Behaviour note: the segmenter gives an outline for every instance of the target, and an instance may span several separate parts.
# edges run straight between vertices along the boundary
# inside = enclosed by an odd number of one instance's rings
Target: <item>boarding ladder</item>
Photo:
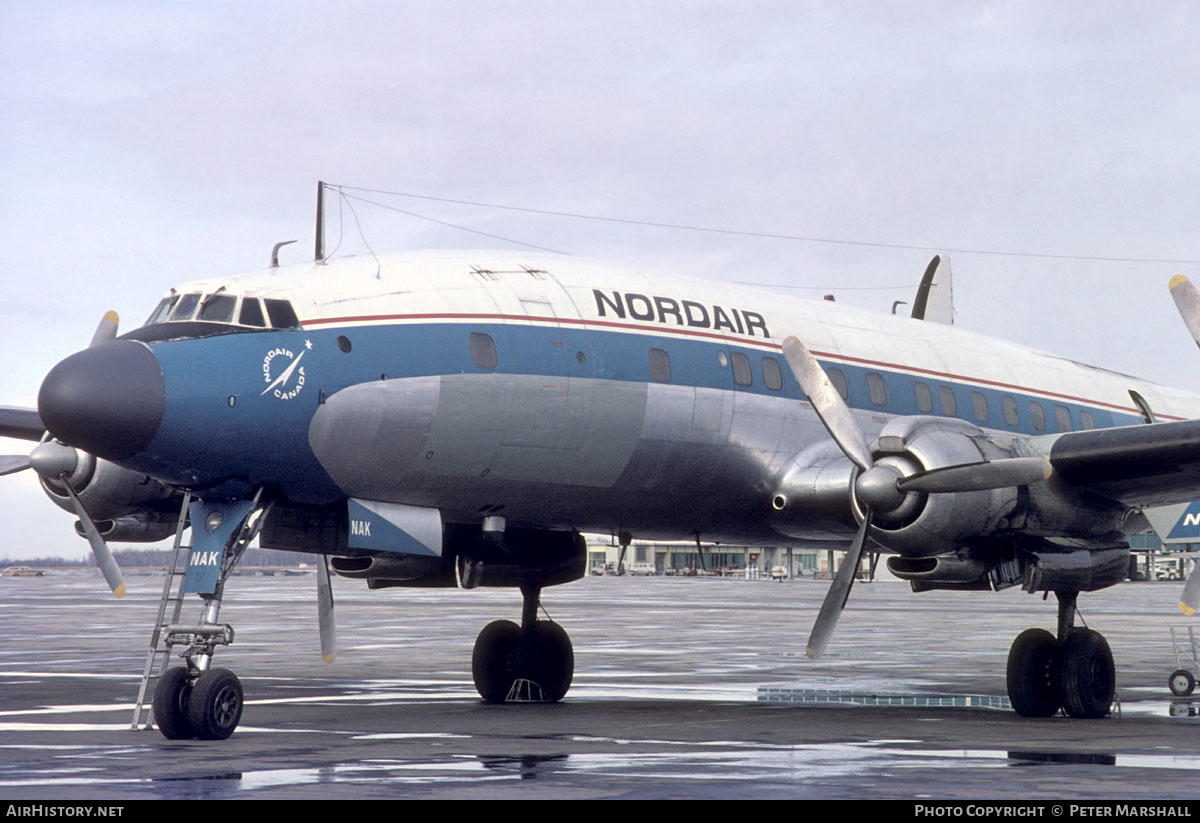
[[[184,532],[187,526],[190,494],[185,494],[181,508],[171,555],[171,559],[164,582],[158,613],[150,641],[148,653],[133,715],[131,730],[153,729],[152,704],[154,690],[159,678],[169,667],[171,645],[166,642],[169,626],[178,624],[184,600],[183,581],[189,564],[191,547],[190,541],[184,543]]]

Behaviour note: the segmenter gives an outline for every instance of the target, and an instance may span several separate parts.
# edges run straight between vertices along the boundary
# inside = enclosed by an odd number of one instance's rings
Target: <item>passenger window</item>
[[[1071,431],[1070,411],[1065,406],[1059,405],[1055,405],[1055,412],[1057,425],[1060,432],[1067,432]]]
[[[669,383],[671,378],[670,363],[669,355],[664,350],[653,348],[649,350],[649,361],[651,374],[651,378],[654,382],[665,383]]]
[[[1035,430],[1040,431],[1044,431],[1046,427],[1046,420],[1044,410],[1040,403],[1031,400],[1030,407],[1031,416]]]
[[[1093,416],[1089,411],[1083,410],[1085,411],[1081,411],[1081,420],[1082,428],[1086,430],[1095,429],[1095,424]]]
[[[231,323],[237,300],[236,296],[227,294],[211,294],[203,302],[196,320],[210,322]]]
[[[276,299],[265,299],[265,303],[268,316],[272,327],[278,329],[299,329],[301,326],[292,306],[288,301]]]
[[[838,368],[828,368],[827,374],[839,394],[843,400],[848,399],[848,385],[844,374],[842,370]]]
[[[882,377],[877,373],[872,372],[867,374],[867,382],[870,400],[875,406],[882,406],[886,405],[887,399],[886,388]]]
[[[259,299],[254,298],[245,298],[240,309],[239,322],[242,325],[260,327],[265,327],[265,320]]]
[[[742,353],[734,352],[730,355],[732,364],[734,380],[739,386],[750,386],[752,383],[752,371],[748,357]]]
[[[957,407],[955,395],[952,389],[946,386],[939,386],[939,397],[941,409],[943,415],[953,417],[957,416]]]
[[[1015,426],[1019,425],[1019,411],[1015,400],[1009,396],[1002,396],[1002,409],[1005,421],[1010,426]]]
[[[914,393],[917,407],[920,412],[925,413],[931,413],[933,408],[932,399],[932,394],[929,386],[922,382],[918,381],[914,383]]]
[[[190,293],[181,297],[175,307],[170,316],[170,320],[190,320],[199,302],[201,294],[197,293]]]
[[[983,422],[988,421],[988,408],[985,396],[980,392],[972,390],[971,395],[973,411],[976,420]]]
[[[477,368],[489,369],[497,367],[497,354],[494,342],[490,335],[482,333],[469,333],[469,345],[472,361]]]
[[[767,356],[761,360],[764,383],[768,389],[777,391],[782,389],[782,376],[780,364],[775,358]]]

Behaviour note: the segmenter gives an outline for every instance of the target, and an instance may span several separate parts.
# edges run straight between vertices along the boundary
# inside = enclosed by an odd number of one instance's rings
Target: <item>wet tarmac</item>
[[[1055,603],[1018,592],[912,594],[904,583],[858,585],[825,658],[806,660],[803,646],[827,584],[806,579],[781,583],[729,579],[591,578],[547,591],[543,604],[574,638],[575,682],[563,704],[491,706],[478,701],[469,674],[473,637],[489,620],[519,617],[519,595],[505,590],[367,590],[361,582],[335,580],[340,654],[332,666],[320,662],[313,577],[235,577],[221,616],[237,629],[236,643],[218,654],[217,664],[238,672],[248,702],[239,730],[226,742],[167,741],[154,731],[128,730],[161,585],[158,577],[129,575],[129,596],[117,602],[92,572],[58,572],[45,578],[0,578],[0,799],[549,798],[1195,799],[1200,796],[1200,698],[1172,698],[1166,680],[1176,665],[1168,627],[1187,623],[1175,610],[1182,583],[1130,584],[1080,598],[1085,622],[1107,636],[1117,661],[1120,714],[1098,721],[1022,719],[1005,709],[1004,662],[1012,639],[1029,625],[1054,626]]]

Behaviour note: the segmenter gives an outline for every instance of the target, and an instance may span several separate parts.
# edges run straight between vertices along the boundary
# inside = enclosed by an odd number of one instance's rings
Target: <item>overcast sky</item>
[[[626,219],[953,251],[958,325],[1148,378],[1200,390],[1200,356],[1174,312],[1166,281],[1178,272],[1200,279],[1200,7],[1191,2],[1119,3],[641,2],[351,2],[35,3],[0,0],[0,239],[4,259],[0,305],[1,404],[34,406],[41,377],[57,361],[86,344],[105,309],[118,310],[124,330],[139,324],[173,283],[262,267],[275,241],[297,238],[283,262],[310,257],[316,181]],[[704,277],[777,284],[883,311],[911,294],[933,251],[671,231],[392,198],[387,202],[435,219],[577,255],[644,264]],[[27,472],[0,479],[1,557],[88,552]],[[505,244],[359,203],[364,236],[375,252]],[[341,253],[366,252],[348,213]],[[987,254],[981,251],[1115,258],[1109,261]],[[29,444],[0,439],[0,453],[28,452]]]

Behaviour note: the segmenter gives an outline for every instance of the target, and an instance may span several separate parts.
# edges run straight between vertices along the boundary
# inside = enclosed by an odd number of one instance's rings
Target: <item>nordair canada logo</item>
[[[260,395],[264,396],[270,393],[278,399],[287,400],[293,399],[303,390],[306,379],[305,370],[301,363],[303,357],[312,347],[311,341],[305,340],[305,350],[296,355],[289,349],[278,347],[269,351],[264,358],[262,365],[262,373],[266,387]]]

